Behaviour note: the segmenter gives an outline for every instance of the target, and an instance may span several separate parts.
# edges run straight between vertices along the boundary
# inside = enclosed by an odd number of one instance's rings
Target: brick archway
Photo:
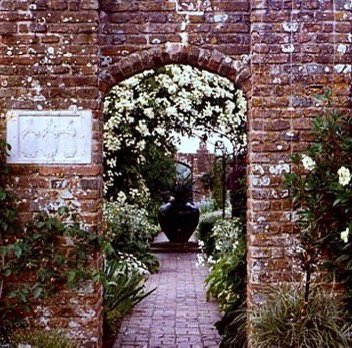
[[[215,49],[207,49],[196,46],[185,46],[181,44],[174,43],[174,44],[159,45],[158,47],[131,54],[112,64],[107,67],[101,66],[99,73],[100,81],[99,85],[101,92],[106,93],[115,85],[128,78],[145,70],[152,69],[169,64],[179,64],[188,65],[214,73],[227,78],[233,82],[237,87],[242,89],[248,93],[250,86],[250,67],[249,56],[243,55],[240,60],[232,58]]]
[[[17,180],[16,192],[21,200],[20,211],[22,219],[30,218],[34,212],[62,200],[78,203],[83,221],[91,227],[98,225],[101,219],[102,147],[102,100],[105,93],[113,86],[130,76],[144,70],[171,63],[192,65],[227,77],[246,92],[249,105],[249,144],[248,245],[249,301],[260,302],[266,286],[281,279],[290,280],[290,249],[289,238],[292,233],[292,208],[286,192],[281,187],[281,174],[290,169],[290,155],[303,149],[311,140],[308,133],[312,119],[317,111],[313,96],[328,87],[335,89],[337,96],[346,100],[350,97],[351,75],[351,35],[352,29],[350,0],[334,1],[269,1],[241,0],[237,1],[159,0],[120,1],[114,0],[39,0],[35,1],[1,1],[0,37],[1,111],[15,110],[36,111],[88,110],[93,112],[92,156],[90,164],[81,165],[24,164],[12,166]],[[94,346],[101,345],[101,288],[91,288],[82,293],[60,293],[38,313],[41,322],[52,328],[62,326],[74,336]],[[5,137],[6,118],[0,117],[0,135]],[[340,107],[348,107],[347,102]],[[64,309],[58,308],[59,302]]]

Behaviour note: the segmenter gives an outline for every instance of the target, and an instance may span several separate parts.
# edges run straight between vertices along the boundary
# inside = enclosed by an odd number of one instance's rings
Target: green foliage
[[[253,347],[258,348],[276,347],[285,348],[335,348],[351,347],[352,343],[351,336],[351,327],[347,323],[347,315],[341,303],[336,299],[336,295],[329,293],[325,290],[316,286],[312,288],[309,305],[305,311],[305,291],[301,288],[295,288],[291,286],[283,286],[270,293],[266,302],[259,307],[252,310],[251,315],[252,333]]]
[[[352,241],[350,237],[350,231],[352,231],[352,187],[351,183],[352,143],[352,118],[328,107],[313,122],[311,137],[314,141],[301,156],[294,156],[293,161],[296,168],[295,172],[285,175],[286,185],[290,190],[297,213],[300,230],[300,241],[303,251],[300,257],[302,268],[307,277],[306,299],[309,294],[309,282],[310,276],[315,270],[323,254],[325,257],[329,268],[335,275],[337,280],[345,282],[348,289],[352,289]]]
[[[190,171],[188,174],[184,175],[178,175],[175,179],[173,187],[170,191],[171,196],[174,201],[174,204],[184,204],[188,202],[192,202],[193,200],[193,187],[194,183],[192,174]]]
[[[207,198],[205,198],[198,202],[197,201],[197,206],[200,212],[201,218],[203,214],[215,212],[214,211],[216,210],[215,201],[211,199]]]
[[[213,296],[218,300],[221,309],[225,310],[244,295],[246,278],[246,248],[245,239],[243,235],[244,227],[238,218],[231,220],[218,220],[213,228],[212,232],[215,239],[215,246],[210,261],[212,265],[211,271],[206,280],[208,288],[207,293],[208,297]]]
[[[0,140],[0,243],[3,236],[10,234],[15,234],[19,228],[16,205],[17,203],[15,195],[8,189],[9,180],[9,169],[6,164],[6,158],[8,150],[10,150],[10,146],[4,142],[5,141]]]
[[[0,303],[2,310],[0,314],[0,319],[3,324],[0,329],[1,334],[6,337],[18,325],[17,321],[11,322],[13,318],[20,317],[23,312],[29,311],[34,300],[42,299],[47,297],[63,286],[76,287],[81,282],[91,278],[94,269],[88,270],[94,254],[99,250],[100,241],[94,233],[89,233],[81,229],[79,223],[75,221],[73,216],[69,215],[67,209],[62,208],[57,216],[51,216],[45,212],[38,213],[33,220],[26,223],[20,234],[3,236],[3,244],[0,248],[0,253],[3,259],[0,270],[0,274],[4,284],[2,296]],[[11,285],[15,279],[15,285]]]
[[[207,262],[210,264],[210,273],[206,279],[207,287],[207,295],[208,299],[212,297],[216,298],[224,314],[223,318],[216,325],[223,338],[221,346],[226,347],[245,347],[247,339],[246,336],[246,319],[245,315],[244,304],[246,297],[246,282],[247,278],[245,225],[241,218],[235,218],[231,220],[223,220],[218,212],[214,212],[209,214],[204,214],[203,219],[203,224],[201,229],[205,229],[203,243],[203,250],[208,252]],[[209,235],[208,227],[213,226]]]
[[[149,70],[128,79],[112,89],[105,99],[104,147],[105,159],[105,185],[107,198],[115,198],[120,190],[128,194],[131,188],[141,191],[148,187],[144,175],[151,175],[142,168],[148,166],[155,150],[161,159],[163,154],[170,159],[174,156],[177,139],[175,133],[192,136],[196,132],[202,129],[206,135],[215,131],[230,139],[234,147],[241,151],[246,148],[245,126],[246,101],[241,90],[236,89],[230,81],[214,74],[187,66],[168,65],[155,70]],[[157,172],[158,179],[163,179]]]
[[[103,282],[104,290],[104,320],[105,332],[108,337],[116,335],[117,331],[119,327],[119,323],[126,314],[137,304],[155,290],[145,292],[145,288],[144,284],[148,273],[143,264],[130,255],[124,255],[120,253],[117,259],[113,260],[106,260],[104,270]]]
[[[106,202],[104,209],[105,220],[106,222],[106,233],[112,248],[112,255],[108,256],[113,259],[118,252],[132,254],[145,265],[152,272],[158,271],[159,265],[158,260],[151,252],[150,247],[150,243],[155,236],[159,231],[158,227],[149,222],[147,211],[134,205],[127,203],[126,197],[121,193],[116,202]]]
[[[122,317],[136,304],[148,295],[143,293],[146,272],[141,263],[139,266],[138,261],[129,256],[126,258],[121,258],[113,260],[107,260],[104,269],[104,303],[107,311],[115,310],[117,307]]]
[[[139,171],[150,194],[147,206],[147,209],[151,217],[155,217],[155,223],[157,223],[157,213],[160,206],[165,200],[167,193],[173,186],[175,179],[176,171],[175,154],[170,155],[166,155],[164,151],[159,149],[152,143],[147,143],[145,150],[146,152],[145,157],[149,159],[144,164],[139,166]],[[136,185],[130,182],[129,186],[114,186],[115,191],[113,195],[116,197],[118,191],[123,187],[126,193],[126,187],[135,187]]]
[[[207,213],[200,215],[200,220],[197,228],[198,230],[198,235],[201,242],[202,247],[203,251],[209,256],[214,252],[215,246],[215,238],[212,232],[214,226],[216,222],[222,218],[222,211],[215,211]]]
[[[79,346],[78,344],[67,338],[59,331],[27,330],[22,330],[17,332],[12,338],[13,343],[18,344],[26,345],[30,345],[36,348],[78,348]]]
[[[220,345],[221,348],[243,348],[247,347],[247,309],[246,302],[241,302],[245,297],[244,293],[238,300],[230,304],[224,314],[222,319],[216,323],[216,327],[222,337],[222,341]]]
[[[219,303],[221,310],[227,311],[226,310],[241,297],[243,289],[244,281],[246,273],[245,261],[243,255],[239,251],[239,255],[223,256],[218,259],[212,268],[210,273],[206,280],[208,288],[207,293],[209,299],[212,296],[216,298]]]
[[[211,189],[212,195],[212,197],[216,203],[217,210],[222,208],[223,182],[223,171],[222,160],[221,158],[217,158],[214,162],[211,174],[210,175],[212,179]]]
[[[61,208],[56,217],[44,212],[38,213],[33,220],[28,221],[24,226],[20,226],[17,215],[17,199],[11,189],[10,171],[6,163],[8,144],[0,142],[0,158],[1,162],[0,171],[0,254],[1,258],[0,269],[0,341],[8,340],[12,332],[27,323],[22,319],[31,308],[33,302],[47,297],[63,286],[73,287],[85,280],[90,278],[89,264],[93,259],[93,255],[99,250],[100,240],[94,233],[88,233],[81,228],[74,215],[70,214],[66,208]]]

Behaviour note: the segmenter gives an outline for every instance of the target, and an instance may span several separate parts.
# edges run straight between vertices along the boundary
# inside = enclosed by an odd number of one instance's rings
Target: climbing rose
[[[349,234],[349,228],[346,228],[346,231],[345,229],[342,233],[341,231],[340,237],[343,242],[344,240],[344,243],[347,243],[348,242]]]
[[[345,186],[349,184],[351,179],[351,174],[348,168],[347,168],[343,166],[337,171],[337,173],[339,177],[339,183],[343,186]]]
[[[315,166],[316,166],[316,162],[310,157],[304,154],[302,156],[302,162],[303,166],[306,170],[310,171],[314,170]]]

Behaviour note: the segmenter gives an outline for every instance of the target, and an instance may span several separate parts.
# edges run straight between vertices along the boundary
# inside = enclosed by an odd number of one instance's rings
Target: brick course
[[[93,134],[93,159],[91,165],[77,166],[14,166],[18,196],[23,200],[20,207],[23,220],[42,207],[55,207],[55,202],[63,201],[81,204],[80,212],[84,221],[92,228],[98,227],[101,217],[102,177],[102,101],[104,96],[113,85],[138,72],[170,63],[189,64],[227,77],[246,92],[249,104],[248,119],[249,158],[248,195],[248,304],[260,299],[263,285],[282,279],[290,279],[290,244],[293,231],[291,208],[286,191],[280,186],[282,173],[290,170],[290,155],[303,149],[311,140],[308,133],[311,120],[316,112],[315,94],[332,87],[341,110],[349,107],[351,76],[351,26],[352,8],[350,0],[288,0],[238,0],[234,1],[218,0],[127,0],[0,0],[0,106],[4,111],[14,109],[48,110],[75,108],[92,110],[94,115]],[[75,296],[76,307],[69,317],[60,314],[53,304],[51,326],[62,325],[69,328],[73,335],[94,346],[101,345],[101,291],[93,291],[89,301],[84,293]],[[87,316],[83,309],[87,303],[91,303],[92,314]],[[0,130],[5,125],[5,118],[2,114]],[[64,295],[57,294],[58,301]]]

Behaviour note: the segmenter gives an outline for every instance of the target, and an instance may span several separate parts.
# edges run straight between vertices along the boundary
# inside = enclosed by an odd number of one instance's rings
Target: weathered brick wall
[[[281,174],[290,171],[290,155],[304,149],[310,141],[309,132],[312,118],[317,114],[315,95],[331,88],[338,100],[337,105],[342,108],[348,107],[351,81],[351,1],[252,1],[251,14],[251,92],[249,118],[249,175],[248,228],[249,237],[248,270],[249,279],[248,300],[261,301],[261,292],[265,283],[292,279],[292,250],[293,232],[291,205],[287,191],[280,186]]]
[[[316,112],[313,96],[328,86],[332,87],[337,96],[349,96],[351,76],[351,14],[352,4],[350,0],[307,0],[303,1],[249,0],[228,1],[222,0],[100,0],[0,0],[0,99],[3,110],[20,109],[40,110],[87,109],[94,111],[92,165],[68,166],[14,166],[18,194],[22,200],[21,212],[24,219],[40,208],[51,207],[62,201],[76,205],[84,221],[91,228],[95,228],[101,219],[102,171],[102,98],[112,86],[127,77],[147,69],[170,63],[190,64],[228,77],[246,92],[249,104],[249,142],[248,241],[249,301],[259,301],[262,286],[278,279],[289,278],[291,265],[289,257],[292,230],[290,204],[285,191],[280,188],[280,175],[290,169],[290,154],[302,149],[310,139],[307,134],[311,118]],[[99,346],[101,334],[101,289],[86,289],[78,295],[58,294],[61,309],[53,305],[42,308],[41,322],[49,326],[67,327],[73,335]]]
[[[1,107],[5,110],[19,109],[42,110],[88,109],[94,112],[94,153],[91,165],[71,166],[36,166],[30,165],[14,166],[14,174],[17,184],[16,190],[21,200],[20,209],[22,218],[27,219],[36,211],[43,208],[54,209],[62,202],[75,205],[83,221],[92,229],[101,221],[102,172],[100,95],[98,85],[99,48],[98,44],[99,22],[98,3],[94,1],[58,0],[15,0],[0,0],[0,81],[1,85],[0,94]],[[38,324],[44,327],[61,327],[68,330],[73,336],[91,342],[93,346],[98,345],[102,335],[102,314],[101,289],[87,286],[78,293],[64,291],[42,306],[37,308]]]

